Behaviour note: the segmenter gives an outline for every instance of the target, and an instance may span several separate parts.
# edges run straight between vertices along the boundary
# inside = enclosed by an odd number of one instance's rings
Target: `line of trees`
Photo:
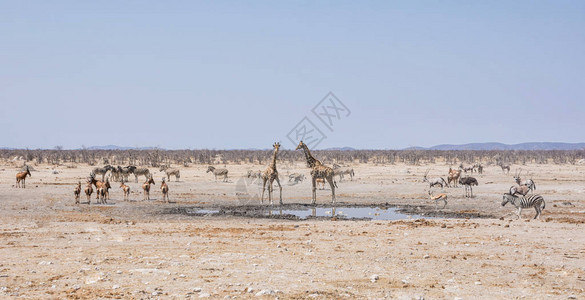
[[[34,150],[28,149],[8,150],[2,149],[0,153],[0,159],[7,161],[17,161],[24,160],[26,164],[35,163],[46,163],[56,165],[68,163],[77,164],[100,165],[131,165],[157,167],[164,165],[181,165],[186,167],[192,164],[231,164],[254,163],[262,165],[268,163],[273,150],[162,150],[158,149],[150,150],[63,150],[59,149],[47,150]],[[500,151],[496,150],[484,151],[465,150],[461,151],[419,150],[316,150],[312,151],[313,155],[324,163],[329,164],[335,163],[342,164],[364,163],[379,164],[391,164],[404,163],[410,165],[422,165],[432,163],[443,163],[447,165],[452,165],[480,163],[487,165],[502,163],[523,165],[528,163],[545,164],[577,164],[585,158],[585,149],[564,151],[560,150],[544,151],[540,150],[518,151]],[[279,161],[291,163],[305,161],[302,151],[280,150]]]

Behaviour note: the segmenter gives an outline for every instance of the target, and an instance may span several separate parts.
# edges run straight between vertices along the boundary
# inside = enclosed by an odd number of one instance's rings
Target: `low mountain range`
[[[507,144],[492,142],[486,143],[473,143],[458,145],[445,144],[433,146],[428,148],[422,147],[410,147],[403,150],[580,150],[585,149],[585,143],[572,143],[550,142],[532,142],[516,144]]]

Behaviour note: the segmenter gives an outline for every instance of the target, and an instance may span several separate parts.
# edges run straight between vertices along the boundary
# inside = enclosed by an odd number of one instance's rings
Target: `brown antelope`
[[[98,197],[98,204],[106,204],[106,189],[105,185],[101,185],[100,187],[96,188],[96,193]]]
[[[127,201],[129,197],[130,191],[130,187],[126,185],[122,182],[119,187],[123,189],[123,193],[124,199],[125,200]]]
[[[163,201],[164,201],[166,197],[166,202],[169,203],[168,193],[169,189],[168,186],[164,180],[163,180],[161,184],[161,191],[163,195]]]
[[[447,204],[447,196],[445,193],[441,193],[436,196],[434,196],[432,191],[430,189],[429,192],[430,200],[436,201],[435,202],[435,209],[437,209],[437,205],[438,201],[444,201],[444,205],[443,208],[445,208]]]
[[[88,201],[88,204],[90,204],[91,196],[93,192],[93,190],[91,182],[88,182],[84,190],[86,196]]]
[[[150,188],[150,184],[155,184],[155,183],[152,177],[149,177],[143,184],[142,186],[143,190],[143,200],[150,200],[149,195]]]
[[[22,172],[20,172],[16,174],[16,186],[17,188],[21,186],[20,182],[22,181],[22,188],[25,188],[25,183],[26,177],[27,175],[32,177],[32,176],[28,167],[29,166],[26,166],[26,170]]]
[[[450,186],[452,181],[454,182],[454,186],[457,187],[458,180],[461,174],[461,170],[454,170],[451,168],[449,168],[448,179],[448,186]]]
[[[106,182],[100,181],[95,179],[95,175],[92,171],[92,173],[90,173],[90,177],[88,179],[88,183],[92,184],[95,186],[96,190],[96,199],[99,200],[100,198],[100,188],[105,187]],[[109,183],[108,184],[109,186]]]
[[[323,178],[316,178],[316,183],[318,187],[320,183],[321,185],[321,190],[324,190],[325,188],[325,179]]]
[[[81,183],[80,180],[74,190],[75,202],[75,204],[79,204],[79,200],[81,191]]]

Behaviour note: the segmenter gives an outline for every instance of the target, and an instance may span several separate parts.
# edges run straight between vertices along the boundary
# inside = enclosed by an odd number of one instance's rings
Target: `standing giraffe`
[[[333,169],[329,167],[323,165],[320,161],[315,159],[311,154],[309,150],[307,145],[300,141],[299,145],[297,146],[296,150],[303,149],[307,161],[307,165],[312,169],[310,173],[312,177],[312,204],[315,204],[316,200],[316,182],[317,178],[326,179],[330,185],[332,193],[332,204],[335,204],[335,188],[337,187],[336,183],[333,178],[334,174]]]
[[[272,196],[273,186],[273,181],[276,180],[280,190],[280,205],[283,205],[282,198],[282,187],[279,180],[278,173],[276,166],[276,160],[278,152],[280,147],[280,143],[274,143],[273,145],[274,151],[271,164],[268,166],[262,175],[263,183],[263,187],[261,199],[261,203],[263,203],[263,199],[265,187],[268,180],[268,195],[270,204],[273,204]]]

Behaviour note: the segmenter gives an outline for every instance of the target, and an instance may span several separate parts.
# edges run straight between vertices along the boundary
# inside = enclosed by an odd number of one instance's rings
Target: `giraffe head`
[[[295,150],[298,150],[303,148],[306,147],[306,143],[305,145],[302,140],[301,140]]]
[[[278,151],[280,147],[280,143],[278,142],[277,142],[273,144],[273,148],[277,151]]]

